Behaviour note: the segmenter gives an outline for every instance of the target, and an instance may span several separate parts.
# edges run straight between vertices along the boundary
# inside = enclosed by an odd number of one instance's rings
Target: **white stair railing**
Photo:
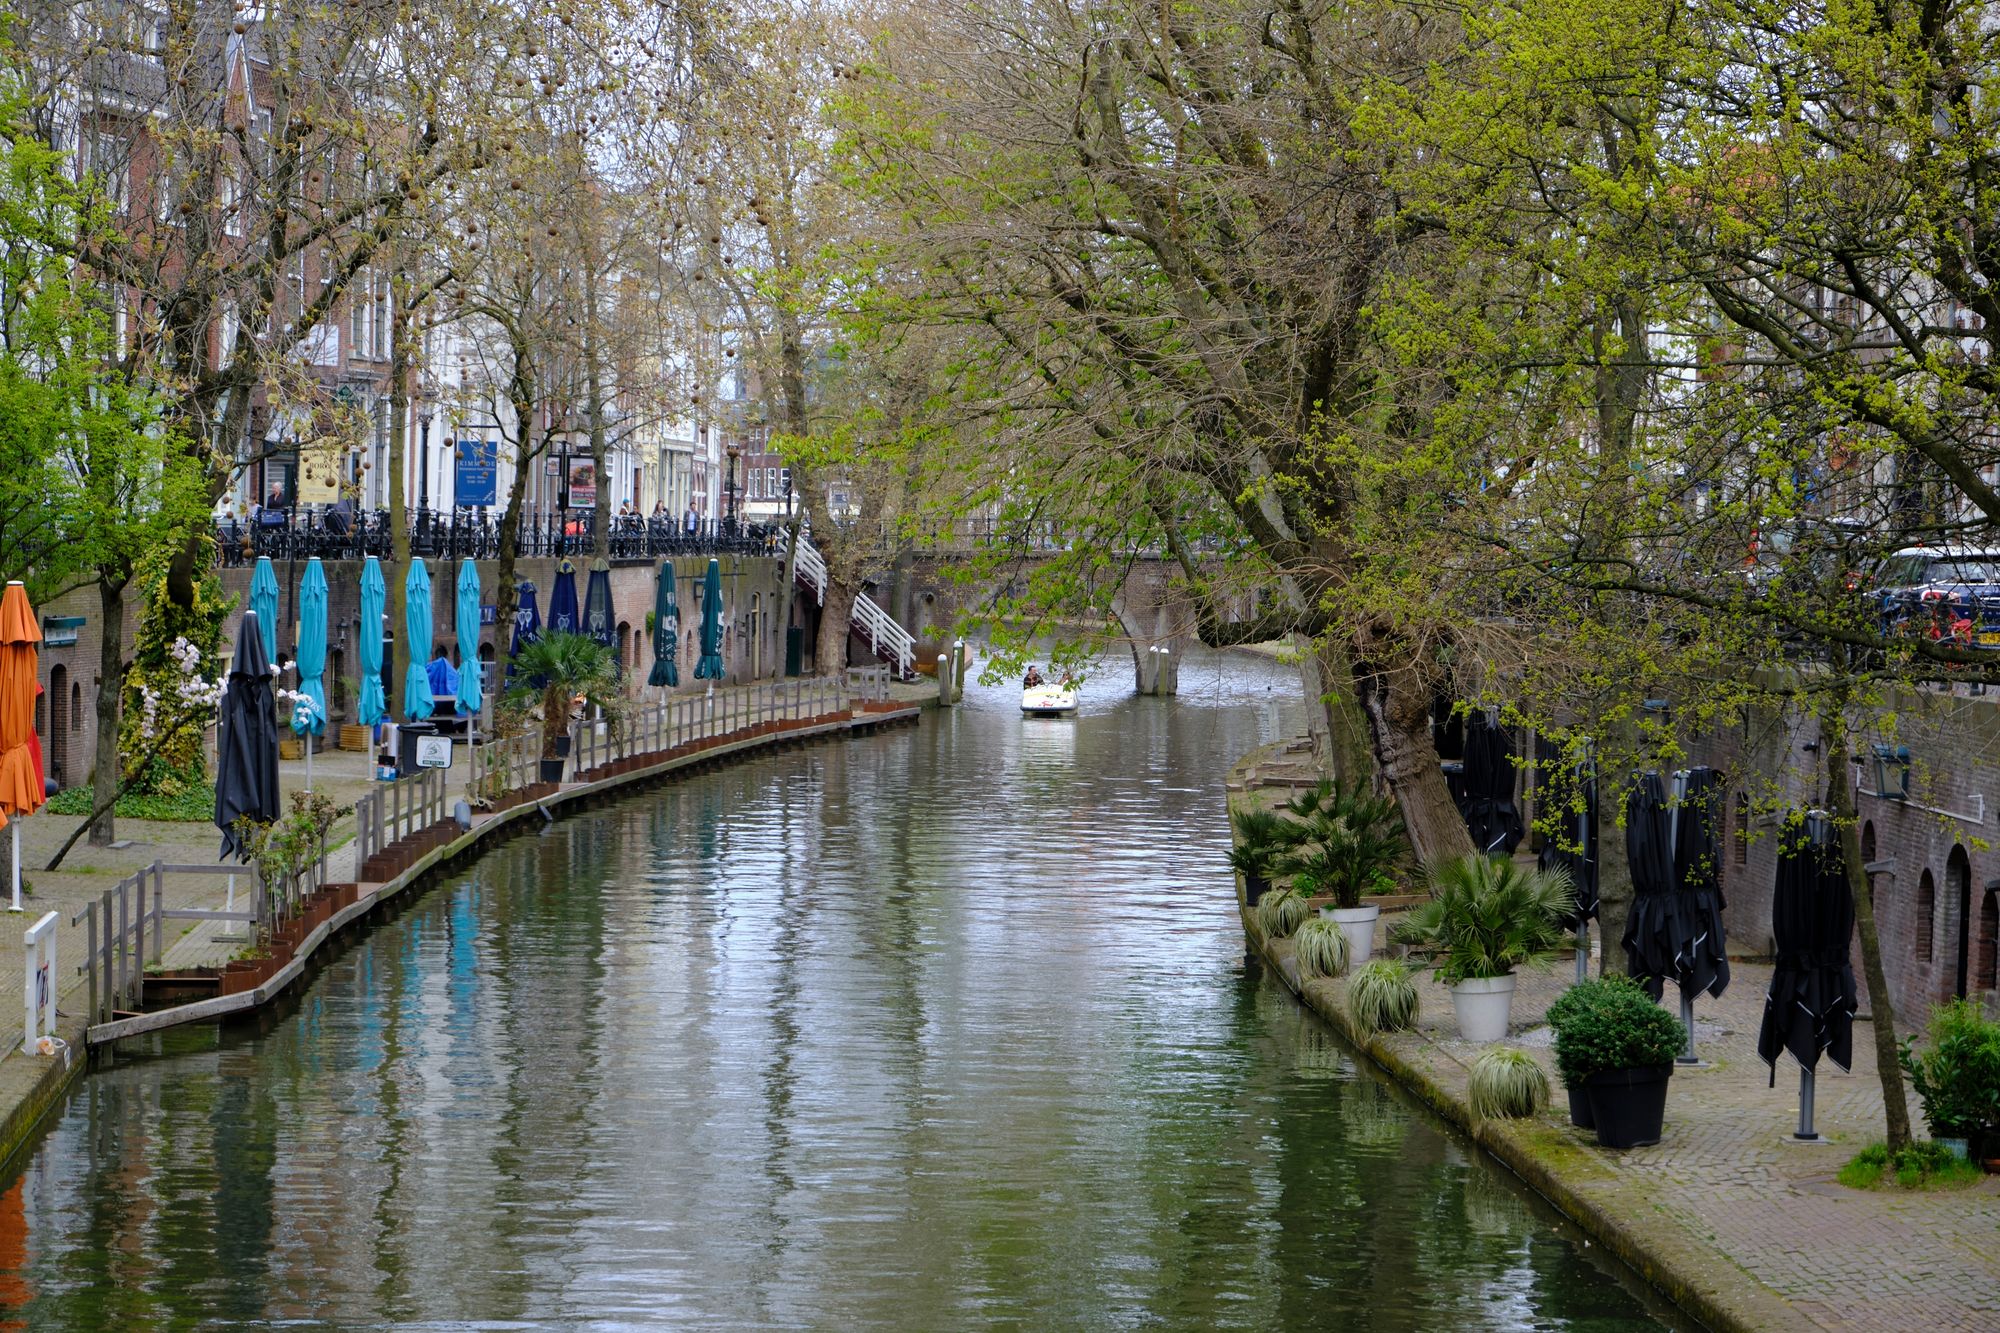
[[[914,673],[915,645],[913,637],[865,592],[857,592],[852,610],[850,623],[869,643],[876,656],[894,667],[899,678],[907,679]],[[824,606],[828,575],[823,555],[801,533],[795,564],[797,580],[811,590],[820,604]],[[781,556],[786,548],[786,533],[778,533],[777,548]]]

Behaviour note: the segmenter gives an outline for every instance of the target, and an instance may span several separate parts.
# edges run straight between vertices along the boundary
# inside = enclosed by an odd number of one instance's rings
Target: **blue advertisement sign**
[[[493,506],[497,504],[497,443],[476,438],[455,441],[455,462],[454,503],[459,507]]]

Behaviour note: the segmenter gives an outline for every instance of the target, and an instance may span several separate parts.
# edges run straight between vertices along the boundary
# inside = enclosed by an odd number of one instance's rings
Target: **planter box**
[[[264,983],[278,968],[274,959],[265,958],[232,962],[225,966],[219,981],[218,993],[224,996],[252,991]]]
[[[279,749],[281,760],[301,760],[304,756],[304,744],[301,738],[294,736],[281,737]]]
[[[1593,1128],[1594,1124],[1587,1089],[1579,1086],[1566,1086],[1570,1115],[1570,1122],[1573,1126],[1581,1128]]]
[[[1599,1144],[1606,1147],[1627,1148],[1659,1143],[1662,1135],[1664,1105],[1673,1066],[1669,1065],[1608,1070],[1592,1075],[1584,1084]]]
[[[337,739],[338,747],[343,750],[357,752],[366,752],[372,747],[372,728],[354,724],[346,724],[339,728]]]

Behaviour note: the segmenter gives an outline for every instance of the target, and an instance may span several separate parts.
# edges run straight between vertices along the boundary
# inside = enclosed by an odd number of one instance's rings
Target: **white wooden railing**
[[[658,702],[629,709],[615,724],[608,720],[582,720],[572,725],[573,780],[607,764],[664,753],[695,742],[751,732],[767,724],[798,722],[845,712],[851,709],[847,679],[793,678],[717,692],[714,696],[695,694],[673,696]]]
[[[899,679],[908,679],[914,674],[915,648],[914,637],[865,592],[857,592],[850,616],[851,627],[868,641],[875,656],[894,667]],[[795,566],[796,580],[813,592],[820,605],[825,605],[828,572],[823,556],[805,536],[801,533]],[[777,535],[777,551],[781,557],[786,549],[787,537],[782,530]]]

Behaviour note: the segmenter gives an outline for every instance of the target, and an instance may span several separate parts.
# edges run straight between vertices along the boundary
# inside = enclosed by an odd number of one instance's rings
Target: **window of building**
[[[1926,867],[1920,878],[1917,893],[1916,911],[1914,925],[1917,932],[1916,955],[1920,962],[1931,962],[1934,954],[1935,912],[1936,888],[1932,872]]]
[[[778,498],[778,469],[774,467],[765,467],[764,471],[765,491],[767,497]]]
[[[130,174],[129,143],[121,137],[100,129],[86,132],[82,135],[79,165],[83,176],[91,179],[116,213],[123,213],[127,208]]]
[[[373,278],[371,270],[363,269],[356,277],[349,299],[350,315],[349,344],[350,355],[356,357],[369,355],[373,340],[373,320],[374,308],[370,298]]]
[[[223,164],[219,182],[219,201],[224,232],[231,237],[241,237],[245,232],[243,215],[245,194],[241,164],[232,161]]]
[[[378,359],[386,359],[392,354],[393,318],[393,296],[390,275],[385,272],[375,272],[371,298],[374,308],[371,354]]]

